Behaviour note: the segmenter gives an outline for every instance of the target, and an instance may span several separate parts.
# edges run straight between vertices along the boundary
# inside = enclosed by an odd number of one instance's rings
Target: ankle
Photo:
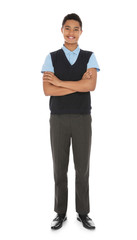
[[[67,213],[62,213],[64,214],[58,214],[58,216],[64,218],[66,214]]]
[[[79,214],[79,216],[82,220],[83,219],[88,215],[86,214]]]

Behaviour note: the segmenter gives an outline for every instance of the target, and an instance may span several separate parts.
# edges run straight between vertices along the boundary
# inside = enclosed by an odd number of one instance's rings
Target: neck
[[[77,48],[78,44],[76,43],[72,44],[65,42],[64,45],[68,50],[73,51]]]

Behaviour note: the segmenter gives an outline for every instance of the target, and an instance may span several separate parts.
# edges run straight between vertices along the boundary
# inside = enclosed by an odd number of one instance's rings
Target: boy
[[[90,155],[92,131],[91,124],[92,120],[91,113],[91,106],[90,91],[94,91],[96,86],[97,72],[100,70],[94,54],[93,52],[83,50],[79,48],[78,42],[79,38],[82,33],[82,23],[80,17],[76,14],[72,13],[64,17],[61,30],[64,38],[64,44],[62,48],[47,55],[41,71],[43,74],[43,87],[45,95],[50,97],[49,108],[50,106],[50,134],[53,163],[55,187],[55,197],[54,210],[57,214],[50,227],[55,230],[61,228],[64,222],[67,218],[66,216],[67,208],[68,194],[67,175],[69,159],[69,153],[71,141],[72,141],[72,146],[76,176],[76,182],[75,180],[76,187],[75,194],[77,218],[85,228],[91,229],[95,229],[95,225],[91,218],[88,215],[90,210],[89,197],[89,175]]]

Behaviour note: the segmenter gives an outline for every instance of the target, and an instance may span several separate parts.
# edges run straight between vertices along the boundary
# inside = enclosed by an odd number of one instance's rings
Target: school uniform
[[[50,137],[53,162],[53,167],[55,186],[55,194],[54,211],[60,214],[66,213],[68,201],[68,181],[67,176],[69,159],[70,145],[72,144],[75,171],[76,175],[75,184],[75,196],[76,212],[80,214],[88,214],[90,210],[89,195],[89,177],[90,157],[92,133],[91,98],[90,92],[76,92],[74,93],[62,96],[50,96],[49,104],[50,114]],[[50,71],[54,73],[60,80],[67,81],[79,81],[88,68],[95,68],[100,71],[95,55],[93,52],[80,49],[79,46],[73,51],[68,50],[64,45],[61,49],[50,53],[46,58],[42,68],[41,72]]]

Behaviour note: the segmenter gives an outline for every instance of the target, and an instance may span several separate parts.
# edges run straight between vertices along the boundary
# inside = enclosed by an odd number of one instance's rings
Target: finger
[[[54,77],[50,74],[45,74],[44,77]]]
[[[53,75],[53,72],[47,71],[45,71],[44,74],[47,73],[52,73]]]
[[[47,74],[48,75],[44,75],[43,78],[51,77],[51,76]]]
[[[91,77],[92,73],[93,72],[86,72],[86,76]]]
[[[43,77],[43,80],[49,80],[53,79],[49,76],[45,76],[47,77]]]
[[[44,76],[48,75],[52,75],[51,74],[50,72],[46,72],[44,75]]]
[[[87,73],[85,73],[84,76],[86,78],[90,77],[91,76]]]
[[[43,79],[44,82],[52,82],[52,80],[50,79]]]
[[[87,71],[83,74],[87,74],[89,72]]]
[[[88,71],[89,75],[92,75],[92,72],[90,71]]]
[[[43,78],[43,81],[49,81],[51,79],[45,78]]]
[[[47,74],[43,77],[46,78],[52,78],[52,76],[48,74]]]
[[[44,79],[43,82],[50,82],[50,80],[46,79]]]
[[[54,74],[51,72],[46,71],[45,73],[44,71],[44,75],[50,74],[49,75],[53,76]]]

